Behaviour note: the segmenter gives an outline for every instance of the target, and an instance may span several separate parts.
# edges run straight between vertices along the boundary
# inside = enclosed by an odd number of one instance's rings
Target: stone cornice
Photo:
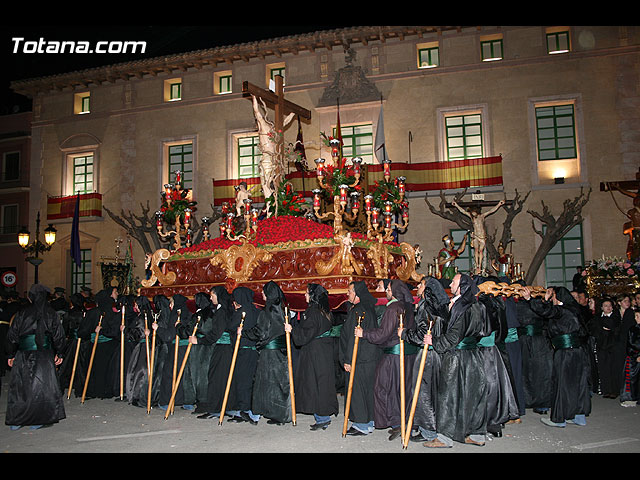
[[[314,52],[321,49],[331,50],[335,48],[345,49],[356,44],[367,45],[371,42],[383,43],[391,39],[403,40],[409,36],[423,37],[424,35],[441,34],[446,31],[461,31],[463,27],[447,26],[360,26],[354,27],[320,31],[253,42],[224,46],[165,56],[127,62],[49,76],[11,82],[11,89],[17,93],[31,97],[52,91],[61,91],[65,89],[85,88],[94,85],[163,74],[171,74],[176,71],[186,71],[193,68],[200,69],[208,66],[229,65],[239,61],[247,62],[256,58],[262,60],[268,57],[280,57],[286,54],[296,55],[301,52]]]

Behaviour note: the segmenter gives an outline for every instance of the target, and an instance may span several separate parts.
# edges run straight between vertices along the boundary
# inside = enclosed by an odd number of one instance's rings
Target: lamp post
[[[30,232],[23,226],[18,235],[18,242],[26,256],[25,260],[35,266],[35,276],[34,283],[38,284],[38,268],[43,260],[40,255],[50,250],[56,239],[56,230],[51,223],[44,231],[45,243],[43,243],[39,240],[40,228],[40,213],[38,211],[36,223],[36,232],[34,241],[29,244],[30,236]]]

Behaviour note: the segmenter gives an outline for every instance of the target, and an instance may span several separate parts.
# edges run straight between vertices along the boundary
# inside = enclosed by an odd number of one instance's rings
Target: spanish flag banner
[[[77,195],[71,195],[73,196],[47,197],[47,220],[53,220],[69,218],[73,218],[77,199]],[[98,193],[89,193],[85,194],[80,194],[79,209],[79,217],[96,216],[102,216],[102,194]]]
[[[406,178],[406,191],[415,192],[480,187],[502,185],[502,156],[440,162],[405,163],[393,162],[391,166],[391,178],[402,176]],[[251,192],[253,201],[259,203],[264,201],[259,176],[237,180],[213,180],[214,205],[219,206],[224,202],[235,203],[235,191],[234,187],[244,181]],[[318,188],[315,171],[304,172],[295,171],[290,173],[286,177],[293,185],[295,191],[303,193],[305,197],[311,197],[313,188]],[[365,191],[372,191],[375,187],[375,183],[384,180],[384,166],[380,164],[363,165],[363,174],[366,179]]]

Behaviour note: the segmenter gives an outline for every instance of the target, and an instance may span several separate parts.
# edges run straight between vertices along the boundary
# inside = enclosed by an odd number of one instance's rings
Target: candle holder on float
[[[251,238],[254,238],[257,232],[258,213],[259,213],[258,209],[251,207],[253,201],[249,198],[243,199],[243,205],[244,231],[236,236],[235,231],[234,221],[237,217],[234,213],[229,211],[229,206],[227,202],[223,202],[222,210],[225,215],[226,213],[226,219],[220,223],[220,235],[231,241],[245,241]]]
[[[180,249],[184,245],[188,247],[191,246],[193,240],[192,219],[192,214],[195,209],[196,202],[192,201],[191,196],[191,190],[182,188],[182,172],[175,170],[175,183],[168,183],[164,185],[164,190],[161,191],[162,203],[161,209],[155,212],[157,233],[163,241],[174,241],[174,250]],[[172,226],[168,231],[165,227],[165,223]]]
[[[374,196],[369,194],[364,197],[365,203],[365,212],[367,216],[367,238],[372,239],[376,239],[381,242],[390,241],[392,238],[394,227],[399,231],[404,231],[408,228],[409,220],[409,211],[408,206],[405,201],[406,181],[405,177],[401,176],[396,178],[393,184],[397,191],[397,198],[390,200],[385,200],[382,208],[375,206]],[[386,184],[391,184],[389,166],[391,160],[386,160],[384,164],[384,176]],[[393,221],[394,210],[400,210],[401,223]],[[388,195],[387,198],[393,198]]]

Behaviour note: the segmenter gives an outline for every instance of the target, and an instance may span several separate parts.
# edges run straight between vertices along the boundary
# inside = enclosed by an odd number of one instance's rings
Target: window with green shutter
[[[567,105],[543,106],[535,108],[538,151],[538,160],[542,161],[546,160],[569,159],[576,158],[577,154],[576,143],[574,106],[571,104]]]
[[[84,156],[78,156],[73,158],[73,194],[79,193],[83,194],[93,192],[94,190],[94,173],[93,169],[94,165],[94,159],[93,155],[86,155]]]
[[[92,266],[91,249],[81,249],[81,262],[79,267],[70,257],[71,267],[71,293],[80,293],[82,286],[91,288]]]
[[[169,180],[171,183],[175,182],[175,171],[179,171],[182,172],[183,189],[193,189],[193,144],[191,143],[184,144],[170,145],[168,149]]]
[[[249,178],[259,176],[259,165],[261,158],[261,152],[259,146],[259,137],[257,136],[238,137],[238,152],[237,156],[238,160],[238,174],[239,178]]]
[[[364,163],[373,163],[374,158],[373,149],[373,128],[372,124],[361,124],[363,125],[341,126],[341,133],[343,141],[343,156],[348,159],[355,157],[361,157]],[[335,127],[333,130],[333,137],[337,136]]]
[[[572,280],[573,276],[576,272],[576,267],[584,265],[583,238],[582,225],[578,224],[565,234],[563,238],[559,240],[549,252],[545,258],[545,266],[546,284],[550,286],[563,286],[572,291]]]
[[[478,113],[452,116],[445,117],[447,156],[448,160],[457,160],[483,157],[482,120],[482,115]]]

